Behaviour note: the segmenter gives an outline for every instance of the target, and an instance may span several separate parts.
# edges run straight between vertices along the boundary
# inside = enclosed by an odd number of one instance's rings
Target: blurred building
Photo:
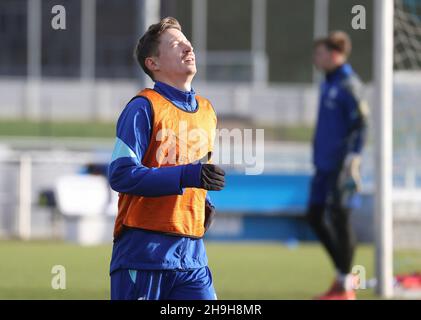
[[[191,39],[196,53],[199,72],[196,76],[194,85],[198,92],[210,98],[221,118],[238,118],[274,125],[299,125],[310,126],[314,123],[317,104],[317,88],[319,76],[312,66],[312,44],[314,38],[325,34],[332,29],[342,29],[350,33],[354,42],[354,52],[351,61],[358,73],[367,81],[371,80],[372,30],[371,19],[367,19],[367,30],[354,31],[351,27],[351,7],[356,4],[364,4],[369,18],[372,14],[372,0],[344,0],[340,2],[324,0],[229,0],[60,0],[1,0],[0,5],[0,39],[2,46],[0,53],[0,93],[3,98],[0,104],[0,117],[57,120],[91,120],[114,121],[130,97],[141,87],[152,84],[133,59],[133,50],[138,38],[150,24],[157,22],[160,17],[175,16],[181,23],[187,36]],[[51,25],[54,5],[62,5],[66,10],[66,30],[54,30]],[[264,105],[264,112],[254,113],[255,104]]]
[[[240,120],[248,127],[263,127],[265,123],[275,127],[284,125],[301,127],[313,125],[316,117],[319,74],[312,67],[312,54],[313,40],[331,30],[340,29],[349,33],[354,44],[350,63],[367,84],[367,98],[372,106],[373,18],[373,0],[174,0],[0,0],[0,118],[25,118],[31,120],[115,121],[128,101],[141,87],[150,83],[133,58],[134,45],[149,25],[158,21],[160,17],[173,16],[179,20],[187,37],[191,39],[196,52],[199,71],[194,84],[197,91],[211,100],[224,127],[234,118],[236,128],[241,127]],[[24,154],[30,150],[19,150],[16,156],[7,155],[9,149],[1,150],[0,183],[0,213],[0,230],[12,230],[16,224],[16,212],[31,212],[31,206],[35,207],[36,195],[50,185],[56,176],[73,172],[83,161],[92,161],[92,153],[85,159],[78,154],[47,154],[38,156],[31,150],[33,163],[26,164]],[[420,186],[419,140],[419,73],[395,76],[394,124],[399,131],[395,146],[395,186],[416,188]],[[277,144],[270,148],[265,140],[265,156],[266,168],[273,172],[308,173],[310,165],[310,145],[293,146]],[[403,59],[421,61],[414,34],[421,34],[421,28],[409,24],[409,17],[421,15],[412,10],[408,15],[400,13],[399,28],[395,28],[400,48],[395,48]],[[367,16],[366,30],[353,30],[351,25],[353,5],[364,5]],[[45,230],[51,215],[47,209],[36,208],[32,226],[41,235],[48,234]],[[66,10],[66,30],[54,30],[51,25],[54,5],[62,5]],[[365,177],[373,181],[374,163],[367,161]],[[39,146],[29,139],[30,149],[47,149],[53,146]],[[359,218],[362,230],[371,226],[363,218]],[[405,8],[414,1],[394,0]],[[59,149],[67,149],[60,140]],[[238,231],[238,218],[233,229]],[[419,192],[410,198],[419,198]]]
[[[195,5],[192,0],[152,0],[159,4],[159,16],[175,16],[181,23],[187,36],[193,39],[194,46],[200,45],[206,52],[207,67],[205,66],[206,81],[238,81],[247,82],[253,79],[252,53],[256,51],[257,44],[267,57],[268,82],[273,83],[285,82],[292,83],[309,83],[313,81],[313,70],[311,62],[312,42],[315,32],[316,5],[321,1],[295,0],[268,0],[264,1],[246,0],[197,0]],[[88,18],[94,24],[95,78],[134,79],[141,74],[132,57],[133,48],[137,39],[142,33],[142,14],[146,0],[96,0],[94,16]],[[43,77],[65,77],[73,78],[81,76],[81,54],[82,29],[83,4],[82,0],[41,0],[42,65],[41,72]],[[28,0],[1,0],[0,5],[0,39],[3,47],[0,53],[0,75],[9,76],[23,76],[27,74],[28,38]],[[355,30],[351,28],[351,7],[356,4],[363,4],[366,8],[368,17],[372,16],[372,1],[342,0],[344,1],[329,1],[325,14],[329,21],[318,21],[325,24],[327,29],[342,29],[350,33],[354,43],[354,51],[351,61],[365,81],[371,79],[371,64],[372,46],[372,19],[368,19],[367,31]],[[55,31],[51,26],[52,13],[51,8],[58,4],[66,8],[67,22],[66,30]],[[194,18],[201,14],[205,16],[205,20],[198,21]],[[253,32],[260,33],[253,39]],[[201,32],[202,40],[197,39]]]

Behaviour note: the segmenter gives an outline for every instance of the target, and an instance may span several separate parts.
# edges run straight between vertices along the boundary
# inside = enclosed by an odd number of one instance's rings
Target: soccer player
[[[135,56],[143,71],[155,81],[154,88],[142,90],[126,105],[117,122],[117,136],[108,174],[111,187],[119,193],[118,214],[115,222],[113,250],[110,267],[111,287],[111,299],[202,299],[211,300],[217,299],[202,237],[210,225],[215,211],[207,196],[207,190],[222,190],[224,186],[224,171],[209,161],[213,147],[216,130],[216,115],[209,101],[197,95],[190,85],[196,73],[195,55],[191,44],[182,32],[179,22],[175,18],[168,17],[149,27],[136,46]]]
[[[351,51],[351,40],[346,33],[339,31],[333,31],[328,37],[316,40],[314,44],[314,65],[326,75],[321,87],[317,125],[313,140],[313,161],[315,168],[315,173],[311,182],[311,189],[307,215],[308,221],[332,260],[337,274],[332,286],[327,292],[316,298],[323,299],[355,299],[354,283],[355,278],[350,274],[355,246],[355,239],[350,220],[350,215],[352,207],[352,196],[360,189],[360,174],[361,152],[363,148],[365,138],[367,109],[361,95],[362,83],[347,61]],[[329,220],[325,219],[328,213]]]

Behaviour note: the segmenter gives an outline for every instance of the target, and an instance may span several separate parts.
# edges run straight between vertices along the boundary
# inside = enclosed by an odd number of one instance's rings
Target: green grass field
[[[277,243],[227,243],[211,242],[207,244],[208,255],[216,289],[219,299],[308,299],[327,288],[333,276],[333,270],[320,247],[316,245],[300,245],[293,250]],[[32,242],[0,241],[0,299],[109,299],[109,281],[108,270],[111,246],[82,247],[58,242]],[[371,247],[361,246],[358,251],[355,263],[365,266],[367,270],[367,276],[371,277],[373,270],[373,251]],[[52,265],[63,265],[66,269],[66,290],[54,290],[51,286],[52,275],[51,271]],[[372,291],[367,288],[358,295],[362,298],[374,298]]]
[[[216,289],[219,299],[310,299],[315,295],[326,289],[333,277],[333,270],[320,246],[313,244],[301,244],[297,247],[290,249],[279,243],[234,243],[210,242],[206,246]],[[109,299],[109,280],[108,269],[111,250],[111,245],[84,247],[58,242],[42,241],[32,242],[0,241],[0,299]],[[362,245],[357,251],[355,263],[366,267],[367,279],[373,276],[373,250],[372,246]],[[63,265],[66,269],[66,290],[54,290],[51,286],[52,276],[51,271],[52,265]],[[372,288],[358,291],[358,299],[376,299]],[[412,252],[401,252],[402,255],[410,256]],[[400,271],[405,272],[405,266]]]
[[[84,122],[68,121],[56,121],[52,122],[44,121],[33,121],[5,119],[0,119],[0,137],[47,137],[64,138],[68,137],[89,138],[115,138],[115,128],[116,124],[113,122],[88,121]],[[306,126],[270,126],[262,124],[256,124],[256,127],[265,129],[265,138],[273,140],[305,142],[309,142],[314,129]]]

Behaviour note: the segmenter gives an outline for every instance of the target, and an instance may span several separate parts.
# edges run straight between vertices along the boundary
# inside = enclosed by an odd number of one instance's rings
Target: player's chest
[[[327,111],[334,111],[338,109],[339,107],[339,97],[340,89],[338,85],[334,84],[324,83],[321,88],[321,99],[320,104],[321,102],[321,108],[326,110]]]

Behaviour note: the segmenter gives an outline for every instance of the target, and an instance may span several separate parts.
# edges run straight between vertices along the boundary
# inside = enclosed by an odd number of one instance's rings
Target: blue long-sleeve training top
[[[365,141],[366,131],[366,112],[362,95],[363,85],[349,64],[344,64],[332,72],[327,74],[325,80],[321,85],[319,107],[317,124],[313,141],[313,161],[316,168],[320,170],[329,171],[339,170],[347,154],[352,153],[361,153]]]
[[[200,185],[200,165],[179,166],[158,168],[149,168],[142,165],[142,159],[148,148],[151,137],[153,122],[153,114],[151,106],[148,100],[142,97],[135,97],[128,104],[122,112],[117,122],[115,146],[109,168],[108,177],[111,188],[118,192],[146,196],[160,196],[178,194],[182,194],[182,179],[191,179],[195,181],[189,185]],[[203,240],[179,236],[172,236],[138,229],[128,228],[123,233],[114,243],[110,269],[110,273],[118,269],[146,269],[150,270],[167,269],[189,270],[202,267],[207,265],[207,258]],[[154,89],[178,107],[186,111],[195,111],[197,107],[197,102],[195,98],[195,91],[185,92],[161,82],[156,82]],[[206,200],[210,202],[208,195]]]

